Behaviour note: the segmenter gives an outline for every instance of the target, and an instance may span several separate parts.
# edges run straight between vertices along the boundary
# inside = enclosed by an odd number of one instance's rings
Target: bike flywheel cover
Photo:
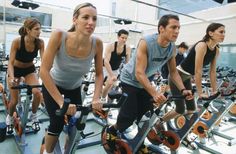
[[[121,139],[116,139],[115,142],[115,149],[111,149],[109,145],[107,144],[106,135],[107,137],[106,131],[108,127],[109,126],[105,126],[102,131],[101,138],[102,144],[105,151],[109,154],[132,154],[132,151],[130,147],[129,146],[129,145],[125,140]]]
[[[186,120],[184,116],[180,116],[175,119],[175,124],[177,128],[182,128],[185,124]]]
[[[163,144],[168,147],[172,150],[175,150],[179,148],[180,144],[180,140],[179,136],[172,131],[162,131],[162,133],[165,137],[164,141],[163,139]]]
[[[121,139],[117,139],[116,142],[116,147],[115,154],[133,154],[132,150],[129,146],[128,142],[124,141],[126,140]]]
[[[202,121],[198,121],[195,125],[193,129],[193,133],[195,133],[195,134],[200,136],[202,138],[206,137],[206,131],[209,130],[209,129],[206,123]]]
[[[159,145],[162,144],[161,138],[157,135],[154,129],[151,129],[148,134],[147,137],[150,142],[155,145]]]
[[[232,116],[236,116],[236,105],[234,105],[230,108],[229,112]]]

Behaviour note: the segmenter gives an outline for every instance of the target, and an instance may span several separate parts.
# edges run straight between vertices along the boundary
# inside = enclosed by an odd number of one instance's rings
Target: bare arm
[[[159,104],[165,101],[166,99],[164,95],[160,93],[157,92],[155,88],[151,85],[151,83],[145,73],[145,71],[147,67],[148,60],[147,45],[145,41],[141,39],[138,46],[137,51],[135,68],[135,75],[140,84],[144,87],[144,88],[153,98],[155,102]]]
[[[214,93],[217,89],[217,85],[216,76],[216,63],[219,53],[219,48],[217,48],[216,53],[216,55],[212,62],[211,61],[210,68],[210,78],[212,90]]]
[[[14,64],[16,53],[19,48],[20,40],[20,38],[16,38],[18,39],[14,39],[11,45],[10,54],[9,59],[7,73],[8,71],[8,81],[13,80],[14,78]]]
[[[168,69],[170,73],[170,78],[178,88],[180,90],[185,89],[185,87],[179,74],[176,68],[176,63],[175,56],[171,56],[173,57],[167,62]],[[174,49],[175,51],[174,52],[177,50],[175,49]]]
[[[107,71],[110,76],[113,76],[112,67],[111,69],[110,62],[111,54],[113,50],[113,46],[115,45],[112,44],[110,44],[106,47],[104,59],[104,64]]]
[[[40,56],[42,60],[43,54],[45,49],[44,42],[41,38],[40,41]]]
[[[62,106],[64,102],[63,98],[60,93],[55,84],[50,74],[50,70],[52,66],[54,58],[57,53],[58,49],[59,48],[61,43],[62,33],[61,31],[53,31],[50,38],[45,52],[44,52],[40,68],[40,76],[44,84],[44,85],[50,94],[60,107]]]
[[[206,53],[207,49],[207,47],[206,43],[202,42],[198,43],[195,47],[196,54],[195,59],[195,82],[198,94],[199,97],[202,93],[202,73],[203,63],[204,57]]]
[[[102,92],[103,78],[103,70],[102,72],[103,66],[102,56],[103,54],[103,44],[101,40],[99,39],[97,39],[96,47],[95,64],[96,77],[95,86],[95,90],[93,98],[93,101],[95,101],[99,100],[101,92]]]
[[[126,46],[126,62],[127,64],[130,59],[131,53],[131,48],[128,46]]]

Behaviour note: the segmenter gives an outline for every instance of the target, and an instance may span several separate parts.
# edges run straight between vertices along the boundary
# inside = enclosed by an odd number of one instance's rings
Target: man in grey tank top
[[[129,61],[122,70],[120,79],[122,83],[122,88],[123,92],[128,94],[128,99],[122,106],[120,110],[116,124],[108,128],[107,133],[107,141],[112,150],[114,147],[114,141],[117,137],[116,135],[117,130],[121,132],[125,131],[128,127],[132,125],[135,120],[139,121],[146,112],[153,109],[153,104],[149,101],[153,97],[154,103],[158,105],[166,101],[166,97],[162,93],[157,91],[151,84],[148,78],[154,74],[158,68],[159,68],[167,62],[171,78],[177,87],[181,90],[183,95],[191,95],[191,91],[186,90],[180,77],[176,69],[175,54],[175,46],[173,42],[177,39],[179,32],[180,25],[178,16],[169,14],[164,16],[159,20],[158,29],[158,34],[149,35],[145,37],[140,40],[136,51]],[[139,149],[140,152],[144,153],[148,153],[147,147],[143,145]]]

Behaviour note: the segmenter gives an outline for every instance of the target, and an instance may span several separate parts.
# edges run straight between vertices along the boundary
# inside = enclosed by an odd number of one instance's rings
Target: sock
[[[45,148],[43,154],[54,154],[54,152],[49,152],[51,153],[46,152],[46,150]]]
[[[36,116],[36,113],[31,112],[32,117],[33,116]]]

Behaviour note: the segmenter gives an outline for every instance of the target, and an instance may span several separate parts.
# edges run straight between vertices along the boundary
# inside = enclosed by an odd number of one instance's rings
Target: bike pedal
[[[184,139],[182,142],[183,145],[188,148],[192,150],[194,150],[198,149],[198,147],[196,143],[192,141],[187,140],[189,139]]]

